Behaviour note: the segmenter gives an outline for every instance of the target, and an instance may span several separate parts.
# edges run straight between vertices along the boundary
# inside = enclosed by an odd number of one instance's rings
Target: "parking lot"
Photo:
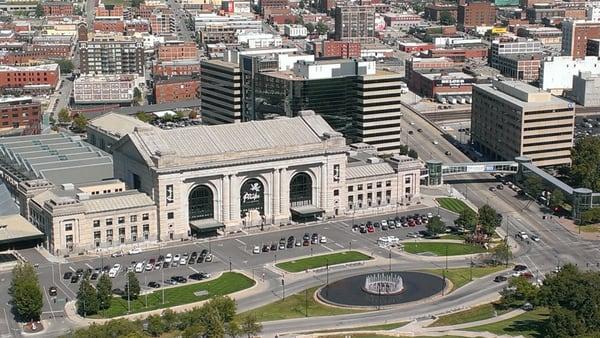
[[[600,135],[600,117],[575,117],[575,139],[586,137],[584,136],[596,136]]]
[[[32,249],[21,252],[23,256],[34,264],[38,264],[39,277],[47,299],[44,310],[48,316],[61,312],[64,302],[76,298],[80,280],[71,284],[71,279],[65,279],[64,274],[70,272],[73,276],[79,271],[109,270],[114,264],[121,264],[121,269],[112,280],[113,288],[124,289],[126,271],[134,262],[147,264],[153,258],[157,264],[159,256],[192,255],[193,251],[199,255],[204,250],[213,257],[210,262],[189,262],[181,264],[156,267],[136,273],[143,292],[157,289],[146,286],[151,282],[159,283],[161,287],[165,286],[165,281],[174,276],[187,277],[192,274],[203,272],[213,275],[222,271],[235,270],[243,270],[252,275],[257,279],[273,279],[280,278],[279,274],[268,268],[268,265],[304,256],[323,254],[340,250],[355,249],[362,250],[369,254],[388,258],[388,250],[378,247],[377,240],[383,236],[397,236],[400,240],[414,237],[408,235],[425,229],[424,224],[385,230],[380,227],[374,227],[373,232],[361,233],[359,227],[353,228],[353,219],[300,226],[288,227],[237,237],[227,237],[176,243],[171,243],[159,249],[146,251],[133,255],[124,254],[120,257],[103,256],[97,257],[74,257],[71,262],[62,264],[50,263],[36,251]],[[289,248],[279,249],[278,243],[283,237],[286,241],[291,236],[300,241],[307,233],[311,238],[314,232],[320,238],[326,236],[326,243],[311,243],[307,245],[293,246]],[[394,219],[397,214],[389,214],[355,218],[354,224]],[[456,216],[439,208],[440,215],[445,222],[451,225]],[[429,213],[437,214],[438,209],[429,208],[417,210],[422,215]],[[52,286],[57,287],[57,295],[53,297],[48,296],[48,289]],[[408,213],[403,211],[397,216],[414,215],[416,211]],[[10,272],[2,282],[10,283]],[[269,252],[261,251],[264,245],[269,245]],[[259,253],[252,253],[257,246],[261,249]],[[276,244],[277,250],[271,250],[271,244]]]

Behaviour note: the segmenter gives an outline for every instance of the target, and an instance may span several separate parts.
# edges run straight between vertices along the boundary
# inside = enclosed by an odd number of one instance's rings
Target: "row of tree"
[[[255,336],[262,331],[262,326],[253,315],[236,317],[236,302],[229,297],[223,295],[213,298],[202,306],[183,313],[176,313],[169,309],[163,311],[161,315],[151,315],[143,321],[113,320],[101,325],[94,324],[87,328],[76,330],[67,336],[72,337],[82,338],[143,337],[158,337],[166,333],[177,333],[183,338],[212,337],[218,338],[226,336],[233,337],[239,337],[243,335],[250,337]]]
[[[542,286],[538,288],[530,283],[523,277],[513,278],[509,283],[510,288],[503,291],[502,306],[519,306],[526,302],[530,303],[536,306],[544,306],[549,308],[551,314],[543,324],[543,336],[552,338],[575,337],[600,337],[600,287],[600,272],[581,271],[575,266],[570,264],[563,266],[559,273],[547,275]]]
[[[81,281],[77,295],[77,312],[82,316],[94,315],[95,314],[102,310],[108,309],[111,305],[112,293],[112,284],[111,280],[107,274],[102,274],[98,281],[97,285],[95,288],[91,282],[89,273],[86,272]],[[128,272],[125,290],[124,297],[133,300],[137,299],[141,290],[139,281],[133,272]]]
[[[465,208],[459,213],[459,217],[455,220],[455,224],[471,232],[475,232],[479,228],[480,231],[487,235],[492,235],[497,227],[501,226],[502,217],[495,209],[486,204],[479,209],[477,214],[470,208]]]
[[[66,125],[71,124],[74,131],[81,133],[85,131],[87,126],[88,120],[84,115],[80,114],[72,117],[70,112],[67,108],[63,108],[57,113],[58,121],[61,125]]]

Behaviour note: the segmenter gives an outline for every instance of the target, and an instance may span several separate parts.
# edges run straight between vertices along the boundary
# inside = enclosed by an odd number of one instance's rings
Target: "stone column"
[[[279,206],[280,214],[286,215],[286,218],[289,213],[289,191],[288,193],[289,186],[289,182],[287,170],[286,168],[281,168],[279,175],[279,181],[280,195],[279,193],[280,201]]]
[[[230,207],[231,203],[230,202],[230,176],[231,175],[227,174],[223,176],[222,181],[222,194],[221,192],[222,198],[222,211],[221,209],[222,215],[222,222],[227,222],[230,218]]]
[[[240,200],[239,195],[239,191],[240,187],[238,185],[238,179],[236,175],[230,175],[230,202],[231,200],[230,209],[230,215],[229,220],[240,220],[239,212],[240,214],[239,207]]]
[[[323,163],[321,167],[320,193],[321,193],[320,199],[321,197],[320,207],[323,209],[328,209],[327,201],[328,191],[327,169],[327,163]]]
[[[280,215],[280,206],[281,205],[280,194],[281,189],[280,186],[281,182],[280,177],[280,169],[276,168],[272,171],[273,177],[273,207],[272,214],[274,218]]]

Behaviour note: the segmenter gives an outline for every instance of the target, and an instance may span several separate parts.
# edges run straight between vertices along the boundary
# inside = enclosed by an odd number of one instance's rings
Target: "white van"
[[[135,271],[136,273],[140,273],[144,271],[145,265],[145,263],[144,262],[140,262],[136,264]]]

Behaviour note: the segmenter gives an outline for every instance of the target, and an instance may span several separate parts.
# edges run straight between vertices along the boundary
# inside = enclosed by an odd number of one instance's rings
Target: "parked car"
[[[173,261],[175,262],[179,262],[181,260],[181,256],[179,254],[175,254],[174,258],[173,256]]]
[[[213,255],[209,253],[204,259],[205,262],[211,262],[213,259]]]
[[[514,266],[513,271],[525,271],[529,268],[525,265],[517,264],[519,265],[515,265],[515,268]]]
[[[120,257],[124,255],[123,251],[118,251],[113,253],[112,252],[111,257]]]
[[[135,271],[136,273],[140,273],[144,271],[145,264],[143,263],[145,262],[140,262],[136,264],[134,272]]]
[[[148,287],[155,288],[160,288],[161,284],[160,286],[160,283],[152,281],[148,283]]]
[[[65,272],[63,276],[63,279],[70,279],[72,277],[73,273],[69,271],[70,272]]]
[[[73,275],[70,280],[71,283],[76,283],[78,282],[80,277],[77,275]]]
[[[262,252],[269,252],[270,250],[269,246],[265,244],[264,244],[262,248]]]
[[[278,247],[277,243],[272,243],[270,247],[270,250],[273,251],[277,251]]]
[[[259,246],[254,246],[253,250],[253,254],[259,254],[261,250],[260,250]],[[202,255],[201,258],[203,258]]]
[[[119,288],[116,288],[112,290],[112,293],[119,296],[123,296],[125,294],[123,290]]]
[[[97,280],[97,279],[99,276],[99,274],[95,272],[91,274],[90,277],[91,280]]]
[[[327,243],[327,239],[326,236],[321,236],[320,240],[318,241],[321,243]]]
[[[167,263],[170,263],[171,262],[173,258],[171,253],[168,253],[165,257],[164,261]]]
[[[532,234],[531,239],[536,242],[539,242],[540,241],[540,237],[534,234]]]
[[[174,276],[172,277],[171,278],[171,279],[177,281],[179,283],[187,283],[187,279],[185,277],[181,276]]]

